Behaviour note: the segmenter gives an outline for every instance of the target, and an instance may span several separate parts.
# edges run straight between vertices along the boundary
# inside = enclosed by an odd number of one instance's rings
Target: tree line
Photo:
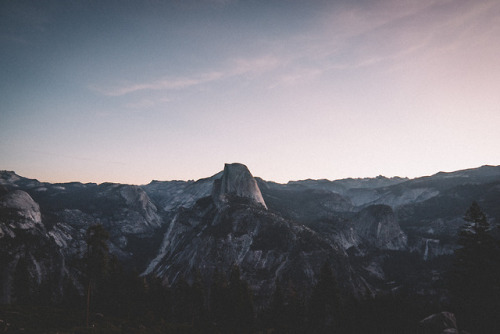
[[[252,333],[256,332],[279,333],[420,333],[417,322],[430,314],[445,310],[455,312],[460,327],[472,333],[487,333],[500,332],[500,243],[492,226],[478,204],[474,202],[464,215],[465,224],[459,233],[459,247],[455,252],[453,262],[443,282],[443,295],[432,298],[404,288],[389,294],[359,298],[347,295],[340,289],[333,271],[325,261],[309,294],[299,290],[290,282],[276,281],[275,290],[266,305],[255,305],[253,295],[248,283],[242,276],[239,268],[235,263],[227,272],[220,268],[214,271],[210,283],[203,282],[199,271],[189,283],[184,277],[177,278],[175,284],[170,285],[155,276],[142,277],[137,273],[126,271],[116,257],[112,256],[108,248],[109,235],[102,225],[89,226],[86,236],[87,252],[73,264],[82,273],[84,292],[68,276],[62,285],[62,299],[56,300],[52,298],[55,287],[49,281],[35,289],[30,279],[26,261],[20,258],[14,279],[15,299],[19,305],[28,307],[34,305],[61,309],[74,315],[66,320],[67,326],[89,331],[96,327],[117,328],[127,327],[129,332],[141,332],[145,327],[149,333],[179,332],[194,333]]]

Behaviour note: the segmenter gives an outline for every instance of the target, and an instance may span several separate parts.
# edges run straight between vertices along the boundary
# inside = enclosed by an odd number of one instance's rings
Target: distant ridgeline
[[[225,164],[224,170],[210,177],[196,181],[155,181],[143,186],[116,184],[71,183],[53,184],[25,178],[8,171],[0,171],[0,299],[7,316],[11,306],[26,305],[17,314],[26,322],[34,305],[84,310],[88,306],[89,321],[104,326],[119,326],[107,318],[110,313],[118,319],[150,317],[158,330],[180,330],[181,323],[190,328],[210,325],[212,331],[227,332],[272,329],[278,332],[336,329],[341,332],[387,332],[418,328],[420,320],[433,313],[452,310],[469,327],[477,317],[464,316],[467,309],[448,285],[450,274],[457,271],[456,253],[461,254],[465,213],[474,201],[488,224],[485,234],[492,237],[490,253],[495,254],[498,243],[497,225],[500,220],[500,166],[489,166],[413,179],[384,177],[336,180],[304,180],[281,184],[253,177],[245,164]],[[493,317],[481,330],[488,330],[497,324]],[[83,325],[82,317],[67,327]],[[489,305],[489,310],[497,310],[497,305]],[[487,263],[496,264],[494,255]],[[383,320],[385,325],[372,327]]]

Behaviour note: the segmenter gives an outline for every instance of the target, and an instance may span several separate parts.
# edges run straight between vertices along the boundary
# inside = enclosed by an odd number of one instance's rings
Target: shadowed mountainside
[[[0,171],[0,256],[4,265],[1,274],[1,301],[8,302],[12,299],[12,281],[20,261],[26,263],[34,287],[50,279],[60,282],[69,277],[79,292],[83,290],[81,272],[67,265],[85,252],[84,235],[89,226],[101,223],[110,235],[109,248],[127,267],[146,274],[154,273],[174,283],[179,276],[191,279],[198,269],[207,281],[215,269],[227,271],[232,264],[240,265],[243,277],[249,281],[253,290],[262,296],[269,295],[277,279],[291,282],[309,290],[322,263],[327,260],[332,264],[341,285],[352,294],[376,293],[408,284],[403,278],[394,278],[388,265],[395,254],[415,254],[424,262],[451,254],[457,246],[457,230],[463,223],[463,211],[473,200],[477,201],[488,215],[491,224],[496,225],[500,218],[500,167],[489,166],[413,179],[378,177],[374,179],[308,180],[280,184],[253,177],[243,164],[226,164],[224,171],[197,181],[155,181],[143,186],[104,183],[99,185],[77,183],[52,184],[22,177],[12,172]],[[432,268],[432,279],[414,280],[412,284],[431,289],[434,281],[441,279],[442,269]],[[60,289],[55,289],[54,296],[62,293]]]

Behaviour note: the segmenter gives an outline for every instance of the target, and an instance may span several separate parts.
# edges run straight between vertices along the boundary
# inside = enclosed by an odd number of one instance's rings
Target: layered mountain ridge
[[[52,184],[22,177],[12,172],[0,171],[0,257],[5,265],[0,270],[0,302],[9,303],[13,297],[12,284],[20,263],[25,263],[35,286],[50,280],[60,282],[68,278],[79,291],[83,290],[81,273],[67,264],[85,253],[85,231],[92,225],[101,223],[110,235],[110,250],[130,269],[159,276],[171,284],[181,277],[191,280],[198,270],[207,282],[215,269],[224,271],[234,264],[238,264],[255,293],[264,299],[272,290],[276,280],[288,281],[307,290],[314,284],[316,275],[324,261],[332,265],[342,287],[354,295],[375,294],[402,284],[409,284],[394,278],[388,265],[395,254],[417,254],[421,260],[429,261],[451,254],[457,246],[456,237],[465,210],[475,199],[483,208],[493,226],[500,220],[500,166],[489,166],[414,179],[377,177],[373,179],[319,180],[297,181],[281,184],[254,178],[246,166],[238,163],[225,165],[224,170],[208,178],[195,181],[155,181],[143,186],[104,183],[99,185],[78,183]],[[440,277],[440,267],[432,270],[433,280]],[[424,276],[417,285],[427,284]],[[62,293],[60,288],[53,295]]]
[[[336,244],[331,243],[313,230],[303,225],[289,221],[276,212],[269,212],[256,181],[246,167],[241,164],[226,164],[221,178],[214,180],[212,194],[197,201],[193,207],[180,210],[170,223],[157,256],[149,265],[144,273],[167,278],[172,284],[180,277],[192,280],[199,269],[204,280],[209,281],[215,270],[224,270],[235,264],[241,268],[243,276],[260,297],[264,298],[272,293],[276,280],[292,281],[295,286],[308,289],[315,280],[315,274],[326,260],[330,260],[339,273],[343,284],[352,291],[366,291],[362,279],[349,264],[347,256],[343,249]]]

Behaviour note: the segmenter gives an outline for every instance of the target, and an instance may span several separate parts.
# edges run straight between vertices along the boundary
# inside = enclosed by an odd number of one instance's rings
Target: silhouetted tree
[[[31,301],[31,295],[33,288],[33,280],[29,271],[28,267],[29,263],[25,257],[20,257],[17,263],[15,270],[13,282],[13,290],[15,299],[18,304],[29,304]]]
[[[268,319],[268,327],[272,328],[276,333],[285,333],[285,322],[287,321],[286,310],[285,297],[283,289],[279,281],[276,281],[275,286],[275,290],[272,297],[269,309],[266,315]]]
[[[309,319],[310,327],[312,328],[317,332],[323,332],[328,331],[335,326],[339,316],[340,298],[337,281],[329,264],[325,262],[321,269],[317,284],[313,288],[309,305]]]
[[[221,270],[216,269],[213,274],[212,280],[212,284],[210,289],[209,302],[209,310],[210,316],[214,324],[219,330],[228,326],[229,320],[229,316],[230,308],[229,304],[230,300],[228,290],[229,292],[228,283],[225,275]]]
[[[229,282],[222,271],[216,269],[213,275],[209,298],[209,308],[210,316],[217,331],[233,333],[239,332],[240,333],[251,332],[254,324],[254,313],[252,295],[247,282],[241,278],[239,267],[235,264],[231,268]]]
[[[201,276],[201,272],[197,271],[193,282],[190,289],[190,294],[191,318],[192,316],[191,323],[194,324],[199,324],[205,316],[205,291]]]
[[[192,318],[191,314],[190,291],[190,287],[185,278],[182,276],[176,281],[174,288],[174,299],[175,301],[173,310],[174,318],[177,322],[182,323],[191,323]]]
[[[464,215],[465,224],[459,233],[459,241],[460,248],[455,251],[454,266],[450,275],[449,286],[453,305],[459,320],[470,330],[479,333],[485,333],[500,332],[500,322],[498,318],[500,311],[500,252],[498,243],[490,233],[490,227],[487,218],[477,203],[473,202]]]
[[[271,299],[270,305],[263,315],[266,323],[266,327],[277,333],[303,333],[305,330],[304,326],[305,314],[305,308],[303,300],[290,282],[286,288],[284,288],[281,282],[277,281],[275,290]]]
[[[148,305],[149,311],[153,312],[156,317],[160,319],[167,320],[171,320],[172,306],[172,294],[170,288],[164,284],[160,278],[156,276],[152,275],[146,278],[147,285],[146,296],[146,300],[148,301]]]
[[[287,302],[286,307],[286,333],[302,333],[306,331],[305,324],[306,315],[306,311],[305,302],[302,294],[297,291],[291,282],[289,282],[288,287],[285,294],[285,298]]]
[[[73,310],[76,309],[80,309],[83,305],[83,299],[75,285],[75,283],[67,276],[63,278],[62,287],[63,298],[62,299],[61,304],[64,308]]]
[[[238,332],[251,332],[253,328],[254,317],[254,313],[252,295],[247,282],[241,279],[240,270],[236,263],[231,269],[229,284],[229,288],[231,319],[231,324],[230,328]]]
[[[47,306],[52,306],[53,300],[54,291],[60,290],[58,285],[50,274],[35,288],[35,292],[33,296],[33,300],[36,305],[48,307]]]
[[[86,236],[87,250],[86,258],[87,262],[87,278],[86,309],[86,324],[89,328],[89,322],[90,308],[93,290],[96,289],[97,282],[102,280],[107,273],[109,262],[109,250],[107,242],[109,238],[109,234],[108,233],[101,224],[90,226],[87,230]]]
[[[129,318],[133,316],[138,316],[144,312],[144,302],[145,288],[144,279],[138,276],[138,274],[133,272],[126,272],[116,257],[108,255],[109,259],[104,273],[97,282],[99,286],[94,298],[96,306],[100,312],[105,312],[117,316],[125,316]]]

